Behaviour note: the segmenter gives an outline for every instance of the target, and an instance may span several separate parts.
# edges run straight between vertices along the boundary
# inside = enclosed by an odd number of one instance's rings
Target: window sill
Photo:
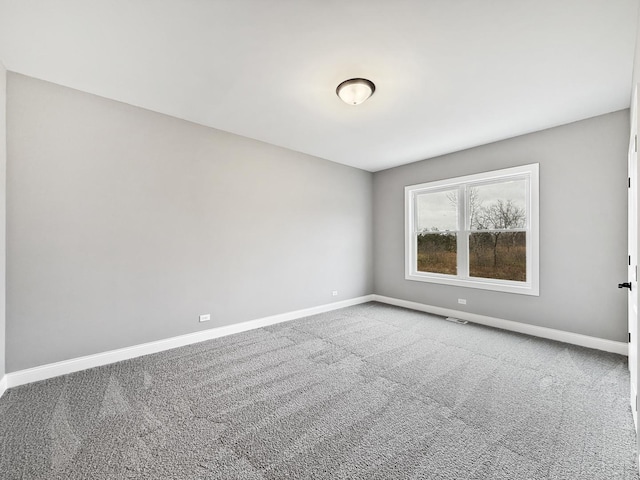
[[[539,287],[530,283],[505,281],[490,279],[462,279],[453,277],[448,275],[410,273],[405,275],[406,280],[432,283],[469,288],[533,296],[539,296]]]

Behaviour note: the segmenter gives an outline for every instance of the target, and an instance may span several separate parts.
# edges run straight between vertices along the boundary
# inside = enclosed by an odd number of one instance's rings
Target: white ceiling
[[[625,108],[629,105],[639,0],[19,0],[0,0],[0,59],[9,70],[356,167],[375,171]],[[336,85],[350,77],[366,77],[378,87],[372,99],[357,107],[344,105],[335,94]]]

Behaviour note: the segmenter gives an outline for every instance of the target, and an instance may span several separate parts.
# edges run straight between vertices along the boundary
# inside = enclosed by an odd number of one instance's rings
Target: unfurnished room
[[[640,480],[637,434],[639,204],[638,137],[640,65],[639,0],[346,0],[341,2],[302,0],[0,0],[0,479],[241,479]]]

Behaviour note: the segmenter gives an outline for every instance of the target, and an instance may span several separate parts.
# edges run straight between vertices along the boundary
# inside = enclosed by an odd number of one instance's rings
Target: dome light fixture
[[[372,96],[375,91],[375,85],[369,80],[362,78],[353,78],[344,81],[338,85],[336,92],[339,97],[346,103],[350,105],[358,105],[362,103]]]

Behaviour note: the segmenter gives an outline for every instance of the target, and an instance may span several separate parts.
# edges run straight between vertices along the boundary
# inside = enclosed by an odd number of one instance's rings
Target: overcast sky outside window
[[[458,191],[456,187],[455,189],[419,194],[416,201],[417,209],[417,231],[438,231],[457,230],[457,199]],[[499,200],[505,202],[509,200],[517,207],[526,210],[526,180],[522,179],[512,180],[474,186],[467,190],[477,192],[477,208],[488,208]]]

